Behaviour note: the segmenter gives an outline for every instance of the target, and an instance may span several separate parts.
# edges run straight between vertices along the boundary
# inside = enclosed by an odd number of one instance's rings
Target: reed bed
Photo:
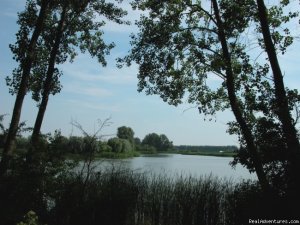
[[[246,182],[237,184],[230,180],[225,180],[212,176],[205,176],[197,178],[189,176],[177,176],[171,177],[166,174],[159,175],[146,173],[140,173],[119,168],[110,168],[112,169],[97,172],[90,175],[87,182],[84,176],[74,174],[64,181],[64,187],[60,190],[55,197],[55,205],[50,211],[51,215],[49,224],[74,225],[104,224],[111,225],[210,225],[243,224],[243,213],[247,207],[247,197],[252,189],[257,184]],[[239,207],[245,207],[240,210]]]

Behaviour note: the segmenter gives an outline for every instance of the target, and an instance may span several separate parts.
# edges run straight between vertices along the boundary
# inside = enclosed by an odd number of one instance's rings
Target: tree
[[[68,146],[68,152],[76,154],[80,154],[82,149],[83,143],[83,139],[85,138],[76,136],[71,136],[69,137]]]
[[[121,153],[122,151],[122,146],[121,139],[117,138],[112,138],[108,140],[107,144],[111,147],[112,151],[113,152],[117,153]]]
[[[150,133],[145,136],[142,142],[143,148],[141,149],[144,149],[144,146],[151,146],[155,148],[155,150],[160,151],[167,151],[171,149],[173,147],[172,142],[170,142],[166,135],[163,134],[159,135],[155,133]]]
[[[42,123],[48,102],[49,96],[54,87],[53,83],[57,82],[58,78],[61,74],[55,66],[56,65],[64,63],[69,57],[72,62],[76,54],[76,48],[79,48],[83,53],[88,51],[92,57],[97,57],[98,61],[104,66],[106,66],[106,62],[105,57],[114,46],[114,43],[106,44],[103,39],[103,32],[100,30],[105,24],[104,20],[100,21],[95,21],[95,17],[103,17],[116,23],[122,24],[127,22],[122,20],[122,17],[127,14],[125,11],[117,7],[112,3],[108,3],[104,1],[96,0],[89,0],[83,1],[73,0],[71,1],[63,1],[58,5],[56,10],[52,12],[54,21],[45,29],[43,39],[45,44],[49,49],[49,53],[50,57],[47,60],[47,66],[40,69],[37,71],[42,73],[45,78],[42,83],[42,88],[38,90],[41,96],[41,101],[39,105],[39,110],[36,119],[32,136],[32,141],[33,145],[37,145],[40,131]],[[56,24],[58,26],[52,26]]]
[[[19,14],[19,18],[17,23],[21,26],[17,34],[17,40],[15,45],[10,45],[11,50],[14,55],[14,59],[19,63],[19,67],[14,70],[13,74],[18,76],[19,83],[18,88],[10,93],[17,94],[15,102],[12,116],[10,125],[6,139],[4,147],[0,164],[0,177],[6,172],[9,162],[12,157],[14,149],[13,148],[20,120],[21,112],[24,98],[27,92],[28,88],[28,83],[31,69],[35,61],[36,54],[36,47],[38,39],[43,29],[44,24],[44,20],[47,14],[50,7],[51,2],[46,0],[36,1],[27,0],[26,8],[23,12]],[[33,28],[27,26],[28,23],[33,24]],[[40,6],[40,10],[38,11],[37,6]]]
[[[298,13],[290,13],[289,15],[278,21],[276,25],[272,24],[272,19],[268,15],[268,11],[263,0],[257,0],[258,15],[261,31],[262,31],[264,47],[268,57],[273,73],[274,86],[275,90],[276,104],[276,109],[274,110],[278,117],[282,125],[283,134],[285,138],[287,146],[287,159],[290,164],[288,170],[288,175],[291,180],[287,183],[300,186],[300,180],[299,176],[300,170],[300,147],[298,135],[295,125],[294,121],[291,115],[291,109],[288,96],[284,82],[283,77],[280,66],[278,61],[276,48],[275,45],[281,44],[280,49],[284,54],[287,46],[291,45],[293,38],[289,35],[289,31],[286,27],[285,31],[286,37],[284,37],[277,32],[275,37],[271,34],[270,29],[272,27],[279,27],[283,21],[288,21],[292,18],[298,16]],[[281,5],[285,6],[289,4],[289,1],[281,1]],[[282,6],[278,9],[280,17],[281,16]],[[283,39],[283,44],[280,43]],[[296,190],[294,186],[292,188]]]
[[[173,143],[170,141],[169,140],[166,135],[162,134],[158,137],[160,137],[160,149],[163,151],[167,151],[172,149],[173,147]]]
[[[183,96],[188,97],[188,102],[199,105],[199,112],[209,115],[230,107],[236,119],[238,127],[245,142],[262,188],[267,192],[270,188],[253,135],[251,128],[251,122],[254,115],[252,111],[247,109],[249,98],[260,90],[255,86],[254,90],[249,89],[250,82],[258,86],[256,75],[263,79],[263,75],[267,72],[265,67],[257,64],[252,66],[250,57],[247,53],[245,44],[240,42],[242,35],[247,28],[256,11],[252,0],[240,2],[241,1],[212,0],[210,7],[204,8],[200,1],[194,2],[188,1],[176,1],[160,2],[148,0],[134,2],[133,6],[147,12],[147,16],[143,15],[138,23],[140,32],[132,40],[133,47],[128,56],[119,61],[130,65],[133,60],[139,65],[138,80],[139,78],[138,91],[146,90],[146,94],[158,94],[165,101],[173,105],[181,104]],[[207,79],[212,76],[218,76],[222,81],[217,88],[208,86]]]
[[[122,126],[117,129],[117,137],[121,139],[125,139],[132,143],[133,145],[134,143],[134,132],[131,127]]]
[[[132,143],[131,143],[126,139],[122,139],[115,137],[117,138],[112,138],[108,140],[107,144],[111,147],[112,151],[112,152],[117,153],[124,153],[132,151],[133,149]]]
[[[59,152],[64,154],[68,152],[69,142],[68,138],[62,135],[60,130],[55,130],[54,134],[49,138],[50,146],[54,151]]]

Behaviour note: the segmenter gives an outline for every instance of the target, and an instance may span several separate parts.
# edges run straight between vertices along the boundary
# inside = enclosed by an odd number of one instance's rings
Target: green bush
[[[20,222],[16,224],[18,225],[39,225],[38,218],[38,217],[34,211],[29,211],[24,217],[25,222]]]

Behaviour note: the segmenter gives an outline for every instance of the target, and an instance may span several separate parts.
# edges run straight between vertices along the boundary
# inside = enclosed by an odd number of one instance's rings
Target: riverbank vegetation
[[[87,152],[92,151],[93,153],[93,157],[100,158],[126,158],[138,156],[141,154],[153,154],[163,152],[170,152],[174,149],[172,142],[168,139],[166,135],[153,133],[147,134],[142,141],[138,138],[134,136],[134,132],[132,128],[124,126],[117,128],[116,136],[104,139],[107,136],[99,133],[104,127],[109,125],[109,119],[99,123],[99,128],[94,134],[88,134],[80,124],[73,121],[72,124],[82,132],[82,136],[74,136],[72,135],[68,137],[62,135],[59,129],[52,134],[50,133],[40,136],[40,145],[51,145],[58,151],[72,158],[83,158]],[[26,137],[22,136],[22,130],[20,130],[15,142],[16,154],[25,153],[32,144],[31,141],[32,137],[30,136]],[[0,125],[4,128],[0,135],[0,155],[3,148],[7,133],[7,130],[4,126],[0,121]],[[26,130],[30,130],[30,128],[23,128]]]
[[[174,146],[174,153],[180,154],[193,155],[215,156],[224,157],[233,157],[237,154],[238,150],[239,149],[235,146],[193,146],[181,145],[179,146]]]
[[[236,146],[190,146],[186,145],[174,146],[167,136],[163,134],[152,133],[148,134],[141,140],[137,137],[134,136],[134,132],[132,128],[124,126],[119,127],[117,130],[116,137],[108,138],[106,141],[102,136],[96,137],[95,135],[87,134],[77,122],[75,125],[81,130],[84,136],[74,136],[72,135],[68,137],[62,135],[59,129],[52,134],[49,133],[40,138],[44,144],[47,144],[55,145],[55,148],[70,158],[75,158],[79,159],[83,157],[85,153],[86,145],[88,145],[94,149],[94,157],[99,158],[111,158],[115,159],[120,158],[127,158],[140,156],[142,154],[148,154],[169,153],[189,155],[196,155],[217,156],[232,157],[236,154],[238,150]],[[26,152],[30,145],[31,137],[24,137],[20,131],[16,140],[16,151],[19,155],[20,152]],[[4,130],[0,134],[0,155],[4,146],[4,141],[8,130],[0,123]],[[93,137],[97,139],[92,141],[93,142],[92,147],[89,143]]]
[[[56,171],[48,162],[56,163],[52,154],[52,161],[44,157],[39,168],[23,168],[24,164],[20,161],[14,168],[14,172],[0,183],[1,209],[1,224],[11,225],[24,220],[23,215],[33,211],[37,216],[35,225],[39,224],[58,225],[94,225],[98,224],[109,225],[157,225],[161,224],[172,225],[194,225],[198,224],[223,225],[237,225],[248,224],[249,218],[290,218],[297,215],[297,209],[289,205],[282,205],[286,199],[273,196],[269,198],[264,195],[256,182],[242,181],[238,183],[210,176],[196,178],[183,176],[171,177],[166,174],[157,175],[146,173],[140,173],[117,167],[101,171],[79,170],[75,173],[70,170],[74,164],[63,165],[56,164]],[[14,205],[13,210],[8,210],[7,204]],[[7,187],[11,194],[7,195]]]

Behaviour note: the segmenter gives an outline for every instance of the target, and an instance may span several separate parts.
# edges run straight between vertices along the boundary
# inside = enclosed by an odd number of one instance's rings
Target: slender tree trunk
[[[212,0],[214,12],[216,18],[218,30],[218,36],[221,43],[223,53],[226,64],[226,80],[227,90],[230,102],[231,107],[235,117],[242,131],[243,136],[245,140],[254,165],[257,176],[262,188],[265,192],[269,193],[271,188],[269,183],[264,172],[262,163],[258,154],[258,152],[254,142],[254,139],[248,124],[243,116],[242,112],[241,107],[237,98],[236,93],[234,82],[234,76],[232,68],[232,64],[231,59],[228,48],[225,33],[223,28],[223,24],[221,20],[217,0]]]
[[[38,16],[34,32],[33,33],[27,51],[27,56],[22,64],[22,68],[23,72],[14,107],[10,125],[3,150],[2,157],[0,164],[0,177],[6,173],[9,163],[9,162],[12,157],[14,149],[14,144],[20,120],[22,107],[25,95],[26,95],[28,87],[28,82],[32,65],[34,60],[36,43],[42,31],[45,17],[47,12],[48,5],[50,1],[44,0],[41,5],[40,11]]]
[[[266,50],[270,63],[273,72],[273,76],[275,88],[275,95],[276,99],[277,107],[276,113],[282,125],[283,132],[285,136],[287,143],[288,151],[288,160],[290,161],[291,165],[293,179],[297,179],[299,183],[300,161],[300,147],[299,140],[297,136],[297,131],[294,125],[292,117],[289,109],[287,97],[284,84],[283,77],[280,66],[278,60],[276,51],[270,32],[267,11],[266,7],[263,0],[257,0],[258,13],[261,27]]]
[[[286,137],[288,146],[291,152],[299,152],[300,150],[299,146],[299,141],[297,137],[297,132],[294,125],[292,117],[289,110],[287,97],[284,84],[283,77],[280,66],[278,60],[277,55],[272,38],[270,33],[268,20],[267,15],[267,11],[263,0],[257,0],[257,4],[258,8],[260,22],[265,45],[273,73],[275,88],[275,94],[277,102],[277,110],[279,119],[282,124],[284,133]]]
[[[40,132],[43,120],[47,106],[49,97],[51,91],[55,66],[55,63],[57,55],[59,51],[59,45],[60,45],[63,32],[67,9],[67,4],[66,2],[63,8],[60,21],[57,30],[55,38],[55,41],[51,51],[50,56],[47,72],[42,94],[42,99],[35,122],[31,140],[33,147],[37,146],[38,142],[39,142]]]

